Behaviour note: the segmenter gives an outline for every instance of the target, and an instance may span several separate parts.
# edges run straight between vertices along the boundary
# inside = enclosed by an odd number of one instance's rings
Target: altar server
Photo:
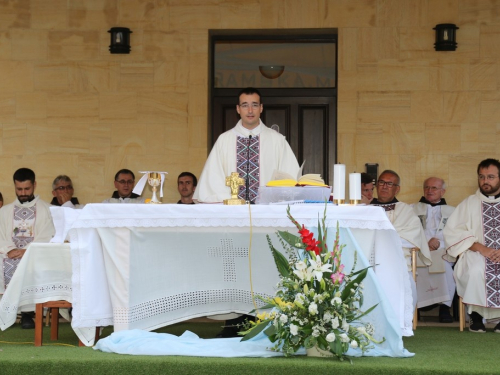
[[[500,224],[500,177],[500,161],[495,159],[484,159],[478,166],[477,171],[479,188],[474,195],[470,196],[460,203],[450,217],[444,230],[444,237],[447,248],[447,255],[454,258],[459,257],[454,269],[458,295],[462,297],[470,315],[470,331],[480,333],[486,332],[482,319],[500,319]],[[494,327],[494,332],[500,333],[500,322]]]
[[[49,242],[54,235],[55,231],[50,211],[49,204],[41,200],[39,196],[35,196],[34,193],[36,187],[35,174],[31,169],[25,168],[20,168],[15,172],[13,177],[17,199],[12,203],[5,206],[0,210],[0,255],[2,262],[2,270],[0,280],[0,294],[3,294],[28,246],[32,242],[40,242],[44,243]],[[34,323],[32,317],[32,312],[22,312],[21,323],[22,328],[34,328]]]
[[[455,262],[448,262],[442,258],[445,252],[445,247],[443,235],[443,230],[449,217],[455,209],[454,207],[447,205],[444,195],[446,191],[446,185],[443,179],[435,177],[429,177],[424,181],[423,188],[424,194],[418,203],[413,206],[416,215],[420,218],[431,254],[432,262],[432,267],[423,267],[418,269],[418,280],[417,285],[418,301],[417,306],[420,308],[440,303],[439,318],[440,323],[453,323],[453,318],[450,313],[450,309],[455,293],[455,284],[452,267]]]
[[[407,261],[408,269],[412,291],[413,303],[415,308],[417,301],[417,295],[416,286],[411,273],[411,248],[419,248],[418,256],[424,265],[431,265],[431,259],[430,253],[422,226],[419,219],[415,214],[411,206],[405,203],[398,201],[396,197],[400,190],[400,178],[398,174],[391,170],[386,170],[381,173],[378,179],[376,186],[377,192],[377,198],[372,200],[371,204],[383,207],[388,217],[401,239],[402,245],[402,250]]]
[[[284,136],[266,126],[260,119],[263,108],[259,91],[254,88],[244,88],[238,95],[239,100],[236,109],[241,118],[235,127],[220,135],[215,144],[207,160],[194,195],[194,200],[207,203],[220,202],[231,197],[230,190],[225,183],[225,179],[233,172],[237,172],[247,182],[244,186],[240,186],[239,197],[254,202],[257,196],[259,187],[264,186],[270,181],[275,170],[285,172],[296,178],[299,168],[297,160]],[[248,185],[248,194],[245,186]]]

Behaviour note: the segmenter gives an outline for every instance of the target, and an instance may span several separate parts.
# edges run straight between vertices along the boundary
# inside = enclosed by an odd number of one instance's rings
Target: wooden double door
[[[326,183],[332,184],[333,172],[333,165],[336,160],[336,95],[320,96],[300,95],[300,92],[290,96],[282,95],[265,95],[263,91],[263,111],[261,115],[262,121],[269,127],[277,128],[280,133],[285,136],[297,158],[300,166],[305,159],[303,174],[316,173],[321,174]],[[230,91],[229,95],[213,95],[212,100],[212,130],[211,147],[220,134],[232,128],[239,121],[239,116],[236,110],[237,98],[237,92]]]

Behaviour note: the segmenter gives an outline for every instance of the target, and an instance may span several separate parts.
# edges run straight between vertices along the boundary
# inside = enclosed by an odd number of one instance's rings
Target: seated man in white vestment
[[[101,203],[144,203],[146,198],[142,198],[140,195],[133,193],[133,191],[135,180],[135,175],[131,170],[127,169],[121,169],[115,174],[114,185],[116,189],[112,194],[111,198],[105,200]]]
[[[454,258],[458,257],[454,272],[457,288],[457,292],[467,306],[470,317],[469,331],[480,333],[486,332],[483,319],[497,320],[500,316],[500,176],[500,161],[493,159],[484,159],[478,166],[477,171],[479,188],[474,195],[470,196],[460,203],[450,217],[444,230],[444,237],[447,248],[447,255]],[[500,333],[500,323],[493,329],[495,333]]]
[[[440,323],[453,323],[453,318],[450,313],[450,307],[452,303],[456,288],[453,273],[453,263],[443,259],[445,248],[443,233],[444,228],[450,215],[454,211],[454,207],[447,205],[444,196],[446,189],[446,185],[443,179],[435,177],[429,177],[424,182],[423,186],[424,194],[418,203],[414,204],[413,208],[417,216],[420,218],[431,254],[432,264],[430,267],[424,267],[418,268],[418,275],[417,290],[418,298],[417,307],[420,308],[440,303],[439,316]]]
[[[267,127],[260,119],[263,108],[259,91],[254,88],[247,88],[240,91],[236,109],[241,118],[235,127],[220,135],[212,149],[201,174],[197,188],[194,194],[194,201],[209,203],[220,202],[231,197],[230,188],[226,186],[225,179],[233,172],[238,172],[240,177],[246,182],[245,186],[240,186],[239,197],[253,203],[257,197],[259,187],[264,186],[270,181],[275,170],[287,173],[296,177],[300,169],[298,163],[285,137],[274,130]]]
[[[12,203],[5,206],[0,210],[0,258],[2,262],[2,271],[0,277],[0,294],[3,294],[28,246],[32,242],[39,242],[48,243],[54,235],[55,231],[50,211],[50,205],[33,194],[36,187],[35,174],[31,169],[25,168],[20,168],[15,172],[13,177],[17,199]],[[21,327],[27,329],[34,329],[33,312],[23,312],[21,319]]]
[[[408,273],[412,290],[413,305],[416,306],[417,302],[417,295],[416,286],[411,273],[411,248],[419,248],[418,256],[424,265],[431,265],[431,259],[430,253],[422,226],[419,219],[415,214],[411,206],[405,203],[397,201],[396,196],[400,190],[400,178],[398,174],[391,170],[386,170],[381,173],[376,184],[377,194],[377,198],[373,199],[371,205],[381,206],[385,211],[388,217],[401,239],[402,245],[402,250],[407,261],[408,269]]]
[[[81,208],[78,198],[74,197],[74,189],[73,184],[71,178],[65,175],[58,175],[54,180],[52,184],[52,193],[54,197],[50,203],[51,205],[72,208]]]

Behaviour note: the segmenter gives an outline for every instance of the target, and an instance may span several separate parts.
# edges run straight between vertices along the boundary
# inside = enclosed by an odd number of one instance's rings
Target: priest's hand
[[[18,259],[22,258],[26,250],[27,249],[13,249],[7,253],[8,258],[13,259]]]
[[[439,249],[440,245],[440,241],[436,238],[432,237],[428,242],[429,249],[432,251]]]
[[[470,250],[479,252],[482,255],[486,258],[495,263],[500,263],[500,251],[496,249],[490,248],[478,243],[474,243],[471,247]]]
[[[57,196],[58,203],[62,206],[65,203],[71,200],[72,194],[71,194],[66,190],[62,191],[58,191]]]

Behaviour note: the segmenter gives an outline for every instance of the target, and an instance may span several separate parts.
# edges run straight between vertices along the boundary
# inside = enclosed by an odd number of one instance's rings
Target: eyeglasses
[[[380,180],[377,181],[378,186],[386,186],[390,188],[392,188],[394,186],[399,186],[399,185],[392,182],[391,182]]]
[[[73,186],[69,185],[67,186],[60,186],[53,189],[56,190],[63,191],[66,190],[72,190],[73,188]]]
[[[117,180],[115,181],[123,185],[132,185],[134,184],[134,180]]]
[[[424,186],[424,190],[428,190],[432,192],[439,190],[442,190],[442,188],[435,187],[433,186]]]
[[[260,105],[259,103],[252,103],[250,106],[248,103],[244,103],[238,106],[241,108],[247,110],[251,107],[253,110],[259,109]]]
[[[494,180],[500,176],[497,175],[488,175],[486,176],[482,175],[478,175],[478,180],[486,180],[490,181]]]

